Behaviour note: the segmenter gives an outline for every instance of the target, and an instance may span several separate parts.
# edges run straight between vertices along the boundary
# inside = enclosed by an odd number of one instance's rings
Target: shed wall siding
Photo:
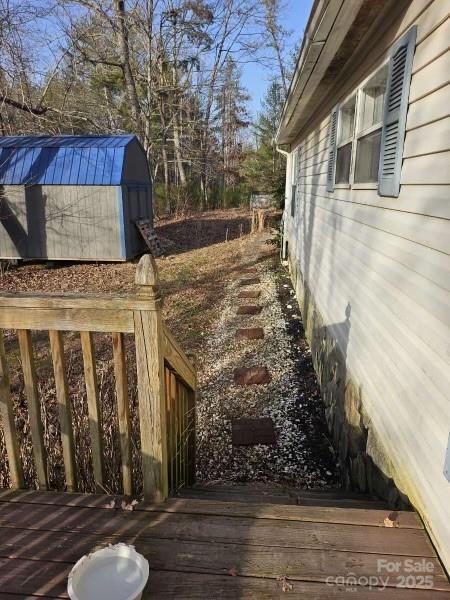
[[[39,258],[75,260],[79,259],[94,260],[121,260],[120,230],[116,187],[104,186],[53,186],[34,186],[26,188],[22,186],[4,186],[4,196],[23,229],[24,241],[19,245],[13,241],[3,221],[0,233],[0,255],[4,258]]]
[[[440,1],[413,0],[396,22],[384,33],[357,69],[349,70],[349,75],[298,142],[302,147],[295,219],[290,218],[290,185],[286,189],[285,230],[293,269],[307,285],[324,322],[333,333],[346,359],[347,374],[360,387],[363,404],[377,435],[393,464],[395,480],[399,488],[407,494],[426,522],[444,562],[450,569],[450,485],[443,473],[450,423],[450,201],[450,120],[449,97],[450,67],[448,3]],[[418,26],[399,198],[381,198],[375,189],[337,189],[331,194],[326,189],[329,118],[332,106],[351,91],[386,59],[389,48],[415,22]],[[350,308],[350,327],[342,327]]]
[[[134,222],[139,219],[150,219],[153,224],[152,200],[151,193],[151,184],[145,185],[126,185],[122,186],[122,194],[124,210],[124,216],[125,236],[127,252],[127,258],[133,257],[142,252],[146,251],[146,245]]]

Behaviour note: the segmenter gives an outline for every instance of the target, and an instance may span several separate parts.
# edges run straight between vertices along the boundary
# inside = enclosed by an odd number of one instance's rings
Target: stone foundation
[[[338,345],[330,328],[325,325],[307,285],[302,280],[301,274],[295,269],[295,261],[289,260],[291,274],[302,314],[305,333],[310,345],[313,363],[321,390],[327,422],[334,448],[339,459],[342,480],[344,488],[374,495],[387,501],[391,509],[403,509],[409,507],[408,498],[397,489],[394,482],[394,469],[373,428],[370,419],[365,411],[361,389],[348,372],[345,353]],[[348,308],[347,320],[337,325],[349,333],[351,324],[350,306]]]

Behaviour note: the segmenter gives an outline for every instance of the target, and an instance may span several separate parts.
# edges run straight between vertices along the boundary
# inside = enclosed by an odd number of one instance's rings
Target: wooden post
[[[0,411],[7,454],[10,474],[11,485],[13,489],[23,488],[24,482],[22,464],[20,458],[19,447],[16,429],[15,430],[14,413],[11,398],[9,374],[2,331],[0,331]]]
[[[54,370],[56,393],[59,414],[61,433],[61,439],[63,454],[66,484],[68,492],[76,491],[76,472],[74,444],[72,422],[72,416],[65,365],[63,341],[61,331],[57,330],[50,330],[49,335]]]
[[[262,232],[265,228],[266,210],[262,209],[259,209],[258,212],[258,232]]]
[[[252,234],[256,232],[257,230],[257,213],[256,209],[253,209],[252,212],[251,231]]]
[[[34,457],[35,464],[39,489],[48,489],[48,483],[46,463],[46,452],[44,444],[40,405],[37,386],[37,380],[33,356],[31,337],[30,330],[18,330],[17,332],[21,356],[24,379],[25,389],[27,400]]]
[[[136,272],[135,282],[138,287],[138,297],[147,300],[148,308],[134,311],[134,318],[139,405],[144,501],[161,502],[168,496],[168,478],[166,420],[164,377],[164,360],[162,346],[161,296],[159,292],[157,267],[154,258],[147,254],[140,259]]]
[[[116,390],[118,419],[121,453],[123,493],[127,495],[131,495],[133,491],[132,476],[131,433],[130,415],[128,397],[128,388],[126,368],[124,337],[122,333],[112,333]]]
[[[100,411],[98,388],[95,363],[95,352],[92,333],[88,331],[81,331],[80,335],[83,358],[89,420],[89,424],[91,443],[92,460],[96,491],[100,493],[103,489],[104,479],[103,454],[101,409]]]

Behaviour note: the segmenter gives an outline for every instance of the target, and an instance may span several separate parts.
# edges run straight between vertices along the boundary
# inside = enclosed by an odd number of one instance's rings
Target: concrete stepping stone
[[[253,299],[259,298],[261,292],[257,290],[243,290],[238,294],[238,298]]]
[[[254,277],[256,278],[249,278],[243,279],[239,281],[239,285],[242,286],[255,285],[260,283],[260,278],[258,277]]]
[[[253,328],[241,328],[237,329],[236,333],[236,337],[240,339],[254,340],[255,339],[264,339],[264,331],[262,327],[255,327]]]
[[[237,385],[244,385],[265,384],[271,382],[271,377],[267,367],[261,367],[256,366],[252,367],[246,367],[236,368],[234,372],[234,383]]]
[[[232,427],[232,444],[235,446],[249,446],[257,444],[272,445],[276,443],[276,438],[273,420],[267,417],[260,418],[246,418],[232,419],[231,423]]]
[[[262,307],[257,305],[242,305],[237,308],[237,314],[240,315],[255,315],[260,313],[262,309]]]

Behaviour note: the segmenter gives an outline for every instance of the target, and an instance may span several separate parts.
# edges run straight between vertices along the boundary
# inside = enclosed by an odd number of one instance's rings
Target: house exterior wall
[[[120,207],[117,197],[117,186],[102,186],[38,185],[29,187],[21,186],[3,186],[2,197],[2,210],[0,234],[0,258],[43,258],[51,260],[123,260],[121,241],[121,228],[119,216]],[[8,209],[13,213],[12,217],[7,214]]]
[[[317,111],[314,120],[292,147],[300,146],[299,179],[295,211],[291,217],[291,165],[294,153],[289,156],[286,182],[285,235],[289,249],[289,261],[325,403],[326,413],[347,482],[386,497],[393,505],[401,506],[407,496],[423,518],[446,566],[450,569],[450,484],[443,472],[450,427],[450,285],[450,109],[450,23],[446,1],[415,0],[379,34],[377,45],[354,70],[350,65],[333,93]],[[396,40],[415,23],[417,29],[401,175],[401,188],[398,198],[380,197],[375,186],[335,187],[334,192],[326,192],[330,114],[334,105],[345,98],[383,63]]]

